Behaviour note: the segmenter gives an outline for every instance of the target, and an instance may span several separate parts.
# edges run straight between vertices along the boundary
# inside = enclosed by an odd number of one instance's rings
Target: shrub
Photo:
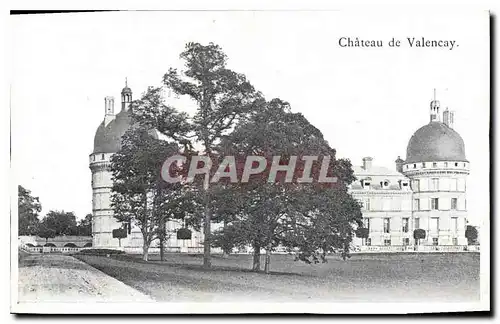
[[[356,236],[359,238],[365,239],[369,237],[369,230],[367,228],[359,227],[355,232]]]
[[[82,250],[77,254],[91,255],[95,255],[99,256],[106,255],[113,255],[124,254],[124,251],[120,250],[110,249],[84,249],[86,250]]]
[[[465,237],[466,237],[468,241],[468,245],[472,245],[472,244],[476,243],[478,236],[478,232],[476,227],[469,225],[467,225],[465,233]]]
[[[421,239],[425,239],[426,235],[426,234],[425,230],[421,229],[415,229],[413,233],[414,238],[416,243],[419,244],[420,240]]]
[[[187,240],[191,239],[192,231],[187,228],[180,228],[177,232],[177,239],[182,240]]]

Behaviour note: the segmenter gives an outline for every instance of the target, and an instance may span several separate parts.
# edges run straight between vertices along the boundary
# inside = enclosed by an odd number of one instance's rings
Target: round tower
[[[105,114],[104,119],[99,126],[94,137],[94,149],[89,158],[89,165],[92,175],[91,186],[92,184],[92,204],[93,220],[92,224],[93,246],[97,248],[102,247],[108,248],[119,247],[119,240],[112,237],[112,231],[123,226],[113,217],[113,210],[111,204],[111,193],[113,185],[111,167],[111,158],[113,154],[119,151],[121,144],[121,138],[130,126],[131,122],[129,111],[129,106],[132,100],[132,91],[126,84],[122,91],[122,109],[119,113],[115,115],[113,106],[114,102],[112,97],[105,97]],[[122,240],[122,247],[125,240]]]
[[[466,190],[466,182],[469,171],[469,163],[465,155],[465,148],[463,139],[449,124],[440,122],[439,114],[439,102],[435,97],[431,104],[430,123],[417,130],[410,139],[407,148],[407,154],[402,169],[403,174],[411,179],[411,188],[413,192],[413,214],[414,228],[420,228],[426,230],[426,238],[423,243],[427,245],[467,245],[465,233],[467,213]]]

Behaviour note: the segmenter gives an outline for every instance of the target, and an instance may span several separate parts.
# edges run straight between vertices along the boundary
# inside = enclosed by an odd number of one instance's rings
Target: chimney
[[[105,111],[104,126],[107,126],[111,121],[115,119],[114,108],[114,97],[110,96],[106,96],[108,97],[105,97]]]
[[[373,158],[371,157],[365,157],[362,159],[363,163],[363,169],[368,170],[369,168],[370,170],[372,166],[372,162]]]
[[[400,158],[400,157],[399,155],[395,162],[396,164],[396,171],[402,173],[403,171],[403,165],[405,161]]]
[[[447,107],[445,111],[443,113],[443,123],[448,126],[448,127],[453,128],[454,120],[454,112],[449,110],[448,107]]]

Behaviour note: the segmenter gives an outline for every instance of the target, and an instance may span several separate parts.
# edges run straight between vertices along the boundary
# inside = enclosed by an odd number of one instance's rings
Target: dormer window
[[[364,179],[360,182],[362,183],[362,187],[366,189],[369,189],[371,184],[371,178],[366,178],[368,179]]]

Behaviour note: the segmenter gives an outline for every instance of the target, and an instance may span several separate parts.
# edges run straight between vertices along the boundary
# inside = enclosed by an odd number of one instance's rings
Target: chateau
[[[358,246],[407,246],[416,244],[438,246],[467,246],[465,231],[467,222],[466,179],[469,173],[469,163],[466,158],[464,142],[460,135],[453,129],[454,113],[446,109],[441,115],[439,102],[435,98],[430,104],[430,121],[415,132],[409,141],[405,160],[398,157],[395,163],[395,170],[374,166],[372,157],[364,157],[362,166],[353,168],[357,179],[350,187],[352,195],[362,203],[363,209],[364,227],[369,229],[369,238],[365,239],[356,238],[354,244]],[[414,243],[413,234],[414,229],[423,229],[426,233],[426,238]]]
[[[447,109],[441,113],[439,101],[434,98],[430,104],[430,121],[415,132],[408,142],[405,161],[398,156],[394,170],[374,165],[371,157],[364,158],[362,166],[354,166],[354,172],[357,180],[350,185],[350,191],[354,198],[362,202],[364,226],[370,230],[368,239],[355,238],[353,244],[363,250],[402,250],[415,245],[413,234],[414,229],[424,229],[427,237],[419,241],[420,246],[467,246],[465,234],[467,212],[466,207],[466,179],[469,172],[469,163],[466,159],[463,139],[453,128],[454,113]],[[112,186],[112,175],[110,169],[110,159],[113,154],[119,151],[121,138],[131,125],[129,107],[132,100],[132,90],[126,85],[121,92],[121,106],[119,112],[115,112],[114,97],[105,97],[105,117],[97,129],[94,140],[94,149],[89,158],[89,164],[92,174],[93,246],[97,248],[123,248],[131,252],[135,251],[139,252],[142,246],[142,236],[138,228],[129,228],[128,237],[120,241],[112,236],[112,230],[121,227],[114,217],[110,199]],[[167,243],[171,250],[182,252],[202,252],[203,233],[194,231],[191,240],[178,240],[173,234]],[[167,229],[173,232],[182,226],[182,222],[167,222]]]

